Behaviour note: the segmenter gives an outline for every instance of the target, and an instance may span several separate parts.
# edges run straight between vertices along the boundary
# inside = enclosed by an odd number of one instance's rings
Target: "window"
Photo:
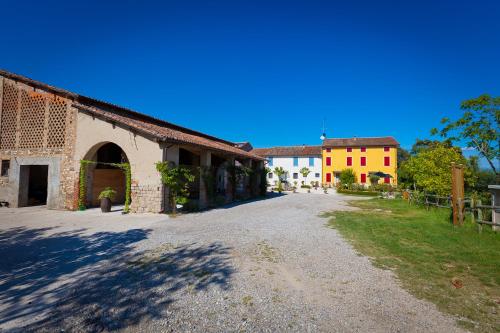
[[[298,157],[293,157],[293,166],[297,167],[298,165]]]
[[[352,152],[352,147],[347,147],[346,150],[348,152]]]
[[[273,177],[273,173],[269,173],[268,176],[269,179],[272,179]]]
[[[346,162],[347,166],[352,166],[352,157],[347,157],[347,161]]]
[[[366,147],[362,147],[360,148],[361,152],[366,152]]]
[[[329,183],[331,182],[331,173],[326,173],[326,182]]]
[[[326,152],[329,152],[327,153],[331,152],[331,148],[326,148]]]
[[[331,166],[331,157],[326,157],[326,166]]]
[[[390,147],[384,147],[384,151],[387,152],[391,151],[390,150]]]
[[[273,165],[273,157],[268,157],[268,166],[272,167]]]
[[[1,163],[1,173],[0,175],[3,177],[7,177],[9,173],[10,165],[10,160],[2,160]]]
[[[293,179],[298,179],[298,173],[293,173]]]
[[[309,157],[309,166],[312,167],[314,166],[314,157]]]
[[[389,184],[390,182],[390,178],[391,177],[387,176],[385,177],[384,178],[384,183]]]
[[[315,173],[315,178],[320,178],[320,173]]]
[[[366,182],[366,175],[367,174],[363,173],[361,175],[361,183],[365,184]]]
[[[364,156],[360,158],[360,165],[362,166],[366,166],[366,156],[365,158]]]
[[[384,157],[384,166],[390,166],[390,158],[391,157],[388,156]]]

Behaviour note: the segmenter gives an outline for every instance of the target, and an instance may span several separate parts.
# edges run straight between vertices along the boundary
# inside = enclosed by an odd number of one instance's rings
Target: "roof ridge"
[[[178,130],[187,132],[187,133],[200,136],[223,143],[234,146],[234,142],[226,140],[207,134],[178,125],[169,122],[135,110],[105,101],[83,95],[36,80],[29,78],[29,77],[14,73],[0,68],[0,75],[16,81],[20,81],[28,85],[34,85],[39,89],[49,90],[51,93],[62,95],[67,98],[69,97],[84,105],[95,107],[97,106],[94,104],[101,104],[109,108],[116,109],[123,112],[128,113],[134,116],[147,119],[152,122],[160,123],[164,126],[169,127],[173,127]]]

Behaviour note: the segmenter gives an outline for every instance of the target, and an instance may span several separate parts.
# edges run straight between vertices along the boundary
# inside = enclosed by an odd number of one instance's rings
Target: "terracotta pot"
[[[112,204],[110,199],[108,198],[103,198],[102,200],[101,198],[100,204],[101,210],[103,213],[107,213],[111,211],[111,208]]]

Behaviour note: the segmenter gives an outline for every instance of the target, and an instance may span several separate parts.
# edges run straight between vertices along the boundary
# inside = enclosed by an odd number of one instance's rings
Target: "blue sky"
[[[233,1],[223,1],[87,1],[83,2],[0,1],[2,34],[0,45],[0,67],[42,81],[83,94],[124,106],[197,130],[233,141],[249,140],[256,147],[299,144],[320,144],[322,122],[325,117],[328,137],[377,136],[393,135],[405,147],[410,147],[416,138],[426,138],[442,117],[458,117],[460,101],[486,93],[498,96],[500,88],[500,1],[494,1],[282,1]]]

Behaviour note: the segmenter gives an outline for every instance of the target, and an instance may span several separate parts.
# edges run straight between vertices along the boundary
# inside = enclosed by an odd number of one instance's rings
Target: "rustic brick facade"
[[[106,144],[117,146],[130,165],[132,177],[130,211],[139,213],[148,212],[156,213],[164,211],[168,202],[168,190],[161,184],[160,176],[155,167],[156,162],[169,161],[177,165],[181,163],[180,147],[197,157],[203,166],[211,167],[211,155],[216,156],[218,160],[233,163],[237,158],[252,166],[250,159],[262,164],[263,159],[234,143],[172,124],[128,109],[80,95],[15,74],[0,70],[0,159],[10,161],[9,177],[0,177],[0,201],[7,201],[14,207],[29,205],[28,198],[32,181],[29,177],[38,171],[39,175],[46,176],[48,182],[41,185],[46,189],[47,208],[75,210],[78,206],[80,160],[90,160],[100,162],[98,154]],[[208,203],[207,189],[200,182],[199,198],[194,198],[203,209]],[[225,194],[228,201],[232,201],[232,190],[226,171],[221,180],[226,185]],[[99,188],[87,188],[87,202],[97,203],[95,199]],[[101,178],[100,187],[112,185],[123,191],[123,184],[117,185],[116,178],[108,184]],[[86,181],[87,186],[94,186],[94,174],[90,166]],[[245,180],[245,198],[252,192],[247,180]],[[198,164],[186,163],[197,170]],[[40,200],[32,204],[39,204],[44,201]]]
[[[57,199],[52,208],[61,209],[73,209],[74,183],[75,174],[72,162],[76,135],[76,124],[75,117],[77,110],[71,106],[71,100],[64,98],[0,76],[1,80],[0,90],[2,91],[2,98],[0,122],[0,159],[27,158],[37,158],[58,157],[60,162],[59,193],[55,193]],[[5,177],[0,177],[0,194],[4,196],[1,200],[18,202],[9,197],[16,194],[15,190],[6,189],[13,186],[12,179]]]

